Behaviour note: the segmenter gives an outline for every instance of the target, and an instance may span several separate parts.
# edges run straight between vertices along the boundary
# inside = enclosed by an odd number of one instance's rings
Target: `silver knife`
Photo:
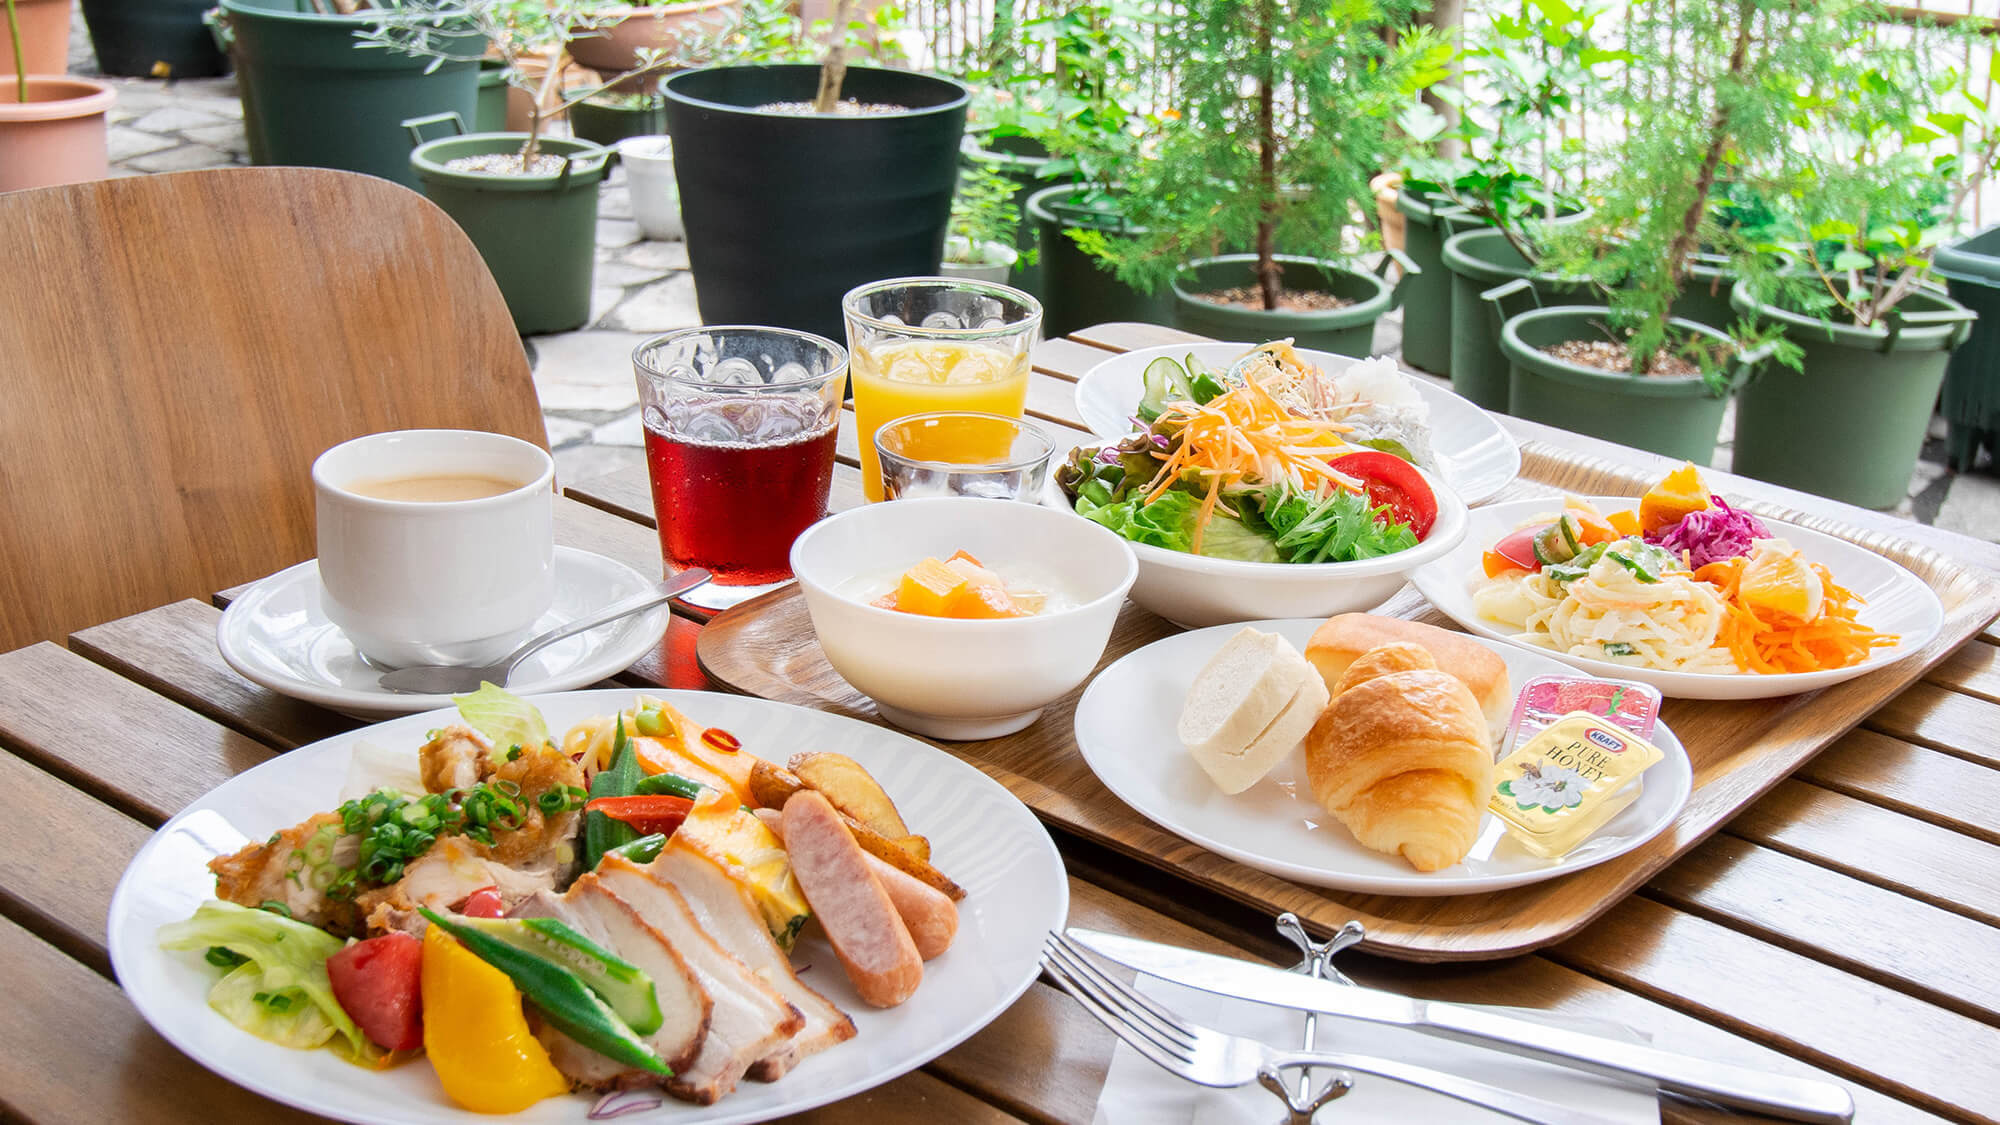
[[[1548,1026],[1468,1006],[1418,1000],[1370,988],[1311,979],[1270,966],[1072,926],[1068,934],[1097,953],[1141,972],[1191,988],[1276,1006],[1392,1025],[1602,1075],[1650,1079],[1665,1091],[1797,1121],[1843,1125],[1853,1119],[1854,1104],[1849,1091],[1832,1082],[1784,1076]]]

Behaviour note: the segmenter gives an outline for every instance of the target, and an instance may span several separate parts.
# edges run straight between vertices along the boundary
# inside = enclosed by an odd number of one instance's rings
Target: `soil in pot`
[[[1625,344],[1603,339],[1577,339],[1540,347],[1540,351],[1556,360],[1613,373],[1630,373],[1632,361],[1630,350]],[[1700,375],[1699,367],[1684,357],[1661,350],[1653,356],[1644,375],[1660,377],[1687,377]]]
[[[1218,339],[1257,342],[1290,337],[1300,346],[1361,358],[1371,355],[1376,322],[1393,304],[1393,290],[1376,276],[1317,259],[1279,254],[1281,292],[1290,298],[1276,310],[1265,310],[1258,286],[1235,284],[1255,277],[1256,255],[1234,254],[1190,262],[1171,286],[1176,327]],[[1216,295],[1234,295],[1240,300],[1218,301]]]
[[[715,67],[675,74],[663,83],[676,172],[700,311],[705,322],[772,324],[838,339],[845,335],[839,300],[854,286],[888,277],[937,274],[954,190],[967,96],[963,85],[934,76],[868,67],[850,67],[843,92],[858,102],[913,106],[902,112],[848,116],[775,114],[756,107],[810,98],[818,87],[817,65]]]
[[[865,103],[852,99],[846,99],[835,103],[830,115],[847,117],[907,113],[912,107],[899,104],[874,102]],[[761,112],[797,116],[822,116],[811,101],[781,101],[768,103],[754,108]]]

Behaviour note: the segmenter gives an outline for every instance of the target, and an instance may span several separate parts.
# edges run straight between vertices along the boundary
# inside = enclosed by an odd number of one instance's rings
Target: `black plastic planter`
[[[82,8],[101,72],[110,75],[180,79],[224,74],[228,63],[202,19],[204,11],[214,6],[214,0],[82,0]]]
[[[1085,190],[1074,185],[1060,184],[1033,193],[1025,206],[1035,228],[1040,257],[1044,335],[1051,338],[1102,323],[1128,321],[1157,324],[1168,324],[1174,315],[1173,297],[1167,285],[1150,295],[1119,280],[1107,266],[1077,245],[1067,232],[1080,228],[1116,233],[1143,233],[1128,225],[1115,207],[1077,201]]]
[[[948,79],[894,70],[851,68],[842,95],[858,101],[908,107],[905,112],[822,116],[764,112],[759,105],[812,100],[819,75],[816,65],[713,68],[679,73],[662,84],[699,310],[706,324],[767,324],[842,338],[841,296],[859,284],[891,277],[937,274],[956,180],[967,98],[964,87]]]

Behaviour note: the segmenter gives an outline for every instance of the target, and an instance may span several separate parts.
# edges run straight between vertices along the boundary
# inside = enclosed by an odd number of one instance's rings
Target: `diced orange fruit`
[[[897,590],[893,590],[888,593],[876,599],[869,604],[877,608],[894,611],[899,609]]]
[[[970,619],[992,619],[1031,616],[1031,612],[1018,606],[1002,587],[967,582],[947,598],[945,616]]]
[[[1808,623],[1819,616],[1824,603],[1824,586],[1819,576],[1799,553],[1780,539],[1761,543],[1742,571],[1738,586],[1738,596],[1747,606]]]
[[[1642,498],[1638,510],[1640,528],[1646,535],[1655,534],[1670,528],[1691,512],[1707,509],[1710,505],[1708,488],[1691,461],[1682,465],[1653,486]]]
[[[1494,551],[1488,550],[1483,555],[1484,573],[1490,578],[1510,573],[1526,573],[1525,569],[1510,559]]]
[[[963,549],[955,551],[948,561],[962,561],[977,567],[984,568],[979,559]]]
[[[1586,547],[1600,543],[1614,541],[1623,537],[1606,518],[1588,501],[1577,497],[1568,497],[1565,503],[1565,512],[1576,519],[1580,529],[1580,544]]]
[[[1606,519],[1608,524],[1623,537],[1635,536],[1641,534],[1640,520],[1637,512],[1632,510],[1626,510],[1612,513]]]
[[[902,575],[896,592],[897,608],[904,612],[933,616],[948,616],[948,599],[968,583],[965,577],[934,557],[927,557]]]
[[[1004,589],[1006,584],[1004,579],[996,573],[976,563],[955,556],[944,564],[947,568],[964,577],[968,583],[976,585],[985,585]]]

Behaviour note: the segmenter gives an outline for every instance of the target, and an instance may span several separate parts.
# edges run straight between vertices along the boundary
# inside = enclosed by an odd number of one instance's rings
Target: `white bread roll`
[[[1479,705],[1494,740],[1508,727],[1514,692],[1504,658],[1465,634],[1401,618],[1354,613],[1334,616],[1317,628],[1303,654],[1317,669],[1331,693],[1349,667],[1359,656],[1381,646],[1396,643],[1416,644],[1430,653],[1438,669],[1463,680]]]
[[[1179,718],[1178,734],[1190,753],[1225,794],[1237,794],[1251,787],[1298,745],[1328,702],[1327,689],[1311,665],[1282,637],[1246,627],[1230,638],[1198,673]]]

